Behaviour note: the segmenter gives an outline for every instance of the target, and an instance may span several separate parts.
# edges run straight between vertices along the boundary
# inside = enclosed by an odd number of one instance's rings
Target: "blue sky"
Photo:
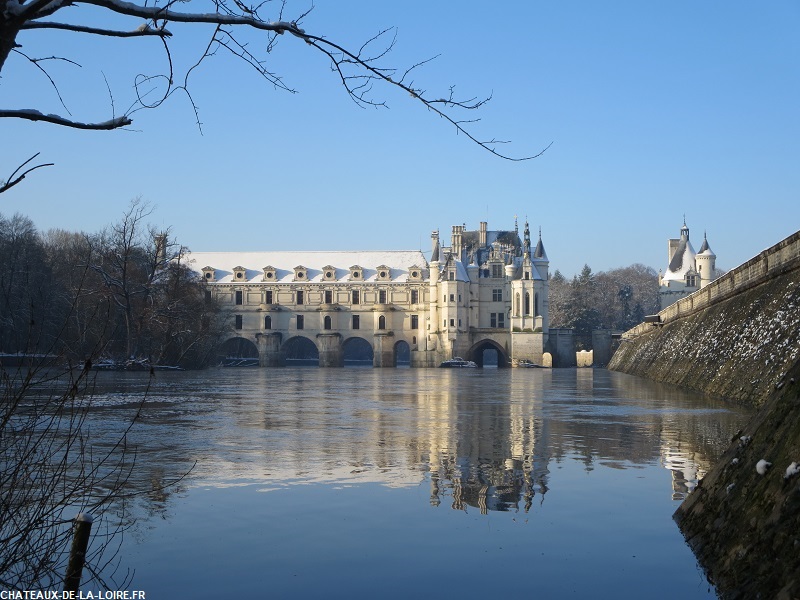
[[[20,162],[36,152],[56,166],[37,171],[0,198],[0,213],[25,213],[43,230],[53,227],[93,232],[118,219],[132,198],[140,197],[156,207],[150,221],[171,228],[178,241],[197,251],[273,250],[430,249],[430,232],[437,228],[447,240],[453,224],[506,229],[528,218],[534,233],[540,226],[552,266],[571,276],[587,262],[596,272],[637,262],[659,269],[667,266],[666,239],[677,235],[685,214],[697,249],[705,229],[720,267],[732,268],[800,228],[800,3],[794,0],[764,2],[457,2],[317,0],[303,27],[353,49],[385,27],[398,27],[397,45],[385,64],[402,68],[439,54],[415,76],[420,87],[445,93],[451,84],[465,97],[493,94],[473,130],[478,137],[512,140],[500,149],[518,157],[535,153],[554,142],[544,155],[529,162],[505,162],[482,150],[402,92],[375,88],[389,110],[361,110],[342,91],[325,57],[287,34],[270,56],[271,66],[298,94],[273,89],[231,57],[220,54],[193,75],[190,85],[204,127],[199,133],[189,102],[177,95],[159,109],[137,112],[129,131],[87,132],[13,120],[0,122],[0,177],[6,178]],[[75,119],[102,120],[111,117],[108,82],[117,114],[131,103],[134,75],[159,71],[165,60],[157,39],[106,40],[73,33],[30,32],[17,39],[30,56],[66,55],[81,65],[49,65],[67,106]],[[0,78],[0,106],[64,113],[46,79],[22,59],[9,59]],[[209,31],[170,24],[173,61],[182,68],[192,64]],[[73,21],[109,24],[85,5],[65,13]]]

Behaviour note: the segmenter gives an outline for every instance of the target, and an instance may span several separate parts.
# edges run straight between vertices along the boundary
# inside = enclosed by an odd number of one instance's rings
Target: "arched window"
[[[266,315],[264,319],[264,330],[268,330],[272,329],[272,319],[270,315]]]
[[[526,315],[530,315],[530,293],[526,292],[525,297],[524,310],[524,314]]]
[[[514,312],[515,316],[520,316],[520,295],[518,292],[515,296],[515,307]]]
[[[378,320],[378,329],[381,330],[385,330],[386,328],[386,321],[385,316],[381,315]]]
[[[539,295],[534,293],[534,297],[535,315],[536,316],[540,315],[539,304]]]
[[[327,330],[331,330],[332,326],[331,316],[325,316],[324,319],[324,329]]]

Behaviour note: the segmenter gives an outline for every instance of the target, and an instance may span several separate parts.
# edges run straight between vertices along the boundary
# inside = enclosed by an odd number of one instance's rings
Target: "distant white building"
[[[695,252],[689,238],[689,229],[684,220],[679,239],[668,239],[668,266],[665,272],[659,272],[660,302],[662,310],[682,298],[706,286],[716,278],[715,255],[711,249],[705,236],[699,252]]]
[[[254,346],[261,366],[278,366],[297,356],[319,356],[319,366],[342,366],[354,352],[373,356],[373,366],[394,366],[401,355],[407,357],[412,367],[438,366],[441,361],[459,356],[483,365],[484,350],[495,350],[500,366],[508,366],[522,360],[541,364],[548,338],[548,314],[549,262],[540,236],[537,244],[532,247],[528,223],[521,240],[516,223],[513,230],[491,231],[483,221],[478,230],[467,231],[465,226],[453,226],[450,246],[441,245],[438,231],[433,232],[431,260],[427,261],[421,251],[269,252],[220,253],[192,252],[188,264],[207,282],[209,293],[232,312],[232,340]]]

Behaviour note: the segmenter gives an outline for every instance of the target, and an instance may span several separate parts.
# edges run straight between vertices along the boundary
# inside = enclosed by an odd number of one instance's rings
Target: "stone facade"
[[[319,366],[341,366],[354,348],[371,355],[375,367],[395,366],[399,356],[407,356],[412,367],[436,367],[444,360],[458,356],[483,364],[484,350],[495,350],[501,368],[525,359],[540,364],[548,339],[548,260],[541,238],[533,248],[527,223],[521,240],[516,224],[513,231],[490,231],[483,221],[478,230],[468,231],[465,226],[453,226],[450,246],[441,245],[438,231],[432,234],[431,261],[426,260],[421,251],[192,253],[188,262],[206,283],[210,294],[231,311],[232,338],[250,341],[257,350],[261,366],[281,366],[301,348],[319,360]]]

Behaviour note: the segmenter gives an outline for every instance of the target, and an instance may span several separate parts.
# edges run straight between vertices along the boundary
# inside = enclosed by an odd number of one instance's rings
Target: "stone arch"
[[[234,337],[227,340],[218,347],[216,364],[228,367],[251,366],[259,366],[259,352],[255,343],[247,338],[241,337]]]
[[[372,366],[374,361],[374,351],[372,345],[366,339],[359,337],[349,337],[342,345],[343,362],[345,366]]]
[[[399,340],[394,344],[393,351],[394,356],[393,361],[395,367],[399,366],[402,367],[410,366],[411,357],[410,354],[410,347],[409,343],[403,340]]]
[[[505,368],[510,366],[509,356],[505,349],[498,343],[490,339],[484,339],[472,346],[467,355],[468,359],[474,361],[479,367],[483,367],[485,358],[484,351],[495,351],[497,358],[497,368]]]
[[[319,366],[319,350],[314,342],[308,338],[303,336],[294,336],[285,341],[281,347],[281,352],[285,359],[286,366]]]

